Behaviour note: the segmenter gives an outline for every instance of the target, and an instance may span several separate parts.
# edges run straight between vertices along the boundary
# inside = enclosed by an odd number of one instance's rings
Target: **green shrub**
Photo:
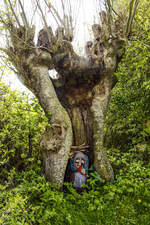
[[[150,202],[149,198],[150,190],[150,165],[146,167],[140,162],[127,163],[126,170],[120,169],[114,183],[104,183],[95,176],[95,178],[89,178],[93,180],[94,185],[94,190],[90,188],[87,192],[79,194],[72,188],[71,184],[65,184],[65,188],[62,192],[57,186],[46,181],[44,177],[40,175],[36,171],[32,170],[22,172],[12,175],[14,180],[17,185],[13,189],[9,189],[1,185],[0,198],[0,224],[13,225],[17,224],[26,225],[33,225],[37,224],[46,225],[71,225],[117,225],[128,225],[137,224],[148,225],[150,220],[150,216],[149,212],[150,208]],[[125,156],[123,161],[127,158]]]
[[[46,118],[37,101],[35,98],[30,99],[27,95],[19,93],[20,92],[10,90],[7,86],[0,82],[0,179],[0,183],[7,179],[10,171],[14,169],[17,171],[28,169],[28,166],[33,164],[35,162],[40,164],[41,159],[41,155],[40,151],[39,142],[40,136],[44,129],[47,122]]]

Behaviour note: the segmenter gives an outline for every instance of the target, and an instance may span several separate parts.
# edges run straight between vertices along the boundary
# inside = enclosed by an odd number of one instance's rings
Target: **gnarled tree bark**
[[[35,95],[38,99],[40,104],[49,120],[50,126],[45,131],[40,143],[43,154],[44,164],[46,177],[52,182],[54,182],[62,186],[70,151],[72,145],[82,145],[83,143],[90,146],[90,160],[94,165],[98,173],[107,181],[113,181],[114,177],[113,170],[104,150],[103,141],[104,143],[104,123],[109,102],[111,90],[116,81],[114,75],[118,62],[122,56],[122,49],[125,39],[125,35],[122,29],[122,20],[118,17],[110,22],[110,17],[107,17],[106,12],[100,12],[101,24],[94,24],[92,27],[95,41],[86,43],[86,57],[81,57],[76,54],[73,49],[70,36],[65,36],[62,28],[58,28],[54,36],[51,27],[47,27],[40,31],[37,46],[33,43],[34,35],[34,27],[29,27],[28,23],[24,23],[24,27],[20,25],[16,26],[9,20],[8,24],[4,23],[9,29],[11,42],[11,46],[5,50],[5,54],[7,54],[9,59],[17,71],[18,75],[22,78],[24,85],[28,87]],[[55,69],[58,73],[58,79],[52,79],[49,75],[49,70]]]

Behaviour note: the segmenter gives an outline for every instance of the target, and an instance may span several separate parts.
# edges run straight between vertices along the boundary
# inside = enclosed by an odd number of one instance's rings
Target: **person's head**
[[[78,169],[79,168],[83,165],[84,165],[85,162],[83,158],[76,158],[75,163],[75,165]]]
[[[85,156],[86,158],[85,154],[84,154],[81,152],[80,152],[76,154],[74,160],[75,167],[78,168],[83,167],[81,166],[85,164]]]

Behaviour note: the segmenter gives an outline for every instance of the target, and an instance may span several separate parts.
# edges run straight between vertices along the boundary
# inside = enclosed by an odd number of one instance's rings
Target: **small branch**
[[[48,7],[49,9],[52,8],[52,9],[56,15],[61,24],[61,25],[65,27],[64,21],[63,21],[59,15],[59,14],[53,5],[49,3]]]
[[[60,26],[59,22],[58,22],[56,17],[50,7],[46,1],[47,0],[44,0],[45,3],[49,10],[56,22],[58,26]]]
[[[34,10],[33,9],[33,14],[31,20],[31,22],[30,27],[32,25],[33,19],[35,15],[36,11],[38,7],[37,4]]]
[[[16,74],[17,74],[17,71],[13,68],[15,67],[10,66],[8,62],[7,62],[9,59],[8,58],[4,56],[0,56],[4,64],[5,65]],[[5,62],[3,59],[3,58],[7,61]]]
[[[21,15],[23,23],[27,29],[29,26],[25,13],[24,8],[20,0],[17,1],[19,1],[19,5],[20,5],[22,11]]]
[[[112,25],[112,18],[113,20],[112,15],[112,9],[111,5],[110,0],[106,0],[106,6],[107,12],[108,22],[108,26],[110,34],[112,34],[111,23]]]
[[[65,17],[65,8],[63,0],[61,0],[62,7],[63,11],[63,17]]]
[[[122,20],[121,16],[114,10],[113,6],[109,1],[109,6],[116,16],[117,16]]]
[[[135,17],[135,15],[139,2],[139,0],[135,0],[135,2],[133,12],[131,17],[130,22],[128,33],[128,35],[131,31],[131,29],[134,17]]]
[[[131,0],[129,6],[129,14],[127,23],[126,28],[126,32],[125,32],[128,37],[130,30],[130,28],[131,20],[133,7],[134,3],[134,0]]]
[[[8,19],[9,22],[11,22],[11,19],[9,13],[6,13],[6,15]],[[6,0],[4,0],[5,5],[7,9],[8,12],[9,8],[8,4]]]
[[[45,17],[41,8],[39,4],[38,0],[36,0],[37,5],[41,13],[44,24],[46,28],[47,33],[49,41],[51,40],[50,32],[49,32],[47,23]]]
[[[48,30],[48,27],[45,17],[41,8],[39,4],[38,0],[36,0],[37,6],[40,11],[40,12],[42,16],[42,17],[45,27],[47,27]]]
[[[10,29],[9,24],[8,24],[4,21],[2,16],[0,14],[0,19],[1,21],[10,32]],[[6,13],[6,15],[7,15],[7,14]]]
[[[16,20],[16,23],[17,21],[19,28],[21,26],[18,18],[16,15],[15,11],[14,10],[11,2],[9,1],[11,0],[8,0],[9,4],[9,5],[14,16]]]
[[[7,54],[8,53],[8,49],[4,48],[0,48],[0,51],[2,51],[6,53]]]
[[[7,64],[6,64],[8,68],[16,74],[18,73],[15,69]]]

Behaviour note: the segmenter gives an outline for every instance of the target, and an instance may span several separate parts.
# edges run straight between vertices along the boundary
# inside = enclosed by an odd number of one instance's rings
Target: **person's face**
[[[80,168],[83,164],[84,166],[84,159],[80,158],[77,158],[75,162],[75,163],[76,168]]]

